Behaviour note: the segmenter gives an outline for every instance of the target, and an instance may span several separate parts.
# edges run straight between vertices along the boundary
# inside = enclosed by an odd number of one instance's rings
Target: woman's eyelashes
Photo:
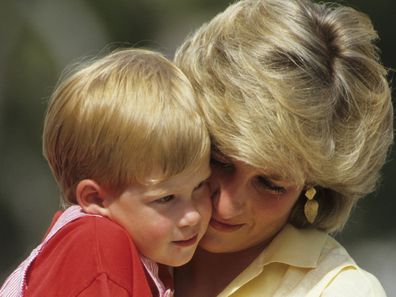
[[[196,191],[203,188],[208,185],[208,179],[210,178],[206,179],[199,183],[194,189],[194,191]]]
[[[283,194],[286,192],[286,188],[278,185],[273,182],[268,178],[264,176],[257,176],[256,179],[255,183],[258,188],[268,190],[275,193],[276,194]]]

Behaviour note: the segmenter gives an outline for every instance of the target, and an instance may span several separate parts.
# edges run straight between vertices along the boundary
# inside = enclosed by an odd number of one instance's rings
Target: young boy
[[[206,229],[211,215],[210,193],[206,181],[210,174],[209,160],[210,146],[208,134],[197,108],[190,83],[181,71],[161,55],[147,50],[131,49],[117,51],[80,68],[59,84],[50,101],[44,125],[43,142],[44,154],[61,191],[66,210],[56,215],[45,239],[5,282],[0,292],[0,296],[54,296],[61,297],[112,296],[120,297],[171,296],[172,292],[159,278],[157,263],[172,266],[180,266],[189,261]]]

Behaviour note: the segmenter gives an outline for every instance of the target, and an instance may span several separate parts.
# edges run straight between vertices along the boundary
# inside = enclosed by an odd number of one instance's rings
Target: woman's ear
[[[110,213],[109,214],[108,204],[109,204],[107,200],[110,198],[103,187],[93,180],[85,179],[80,181],[77,185],[76,190],[76,197],[77,201],[80,206],[86,213],[91,214],[95,214],[100,215],[105,217],[109,217]]]

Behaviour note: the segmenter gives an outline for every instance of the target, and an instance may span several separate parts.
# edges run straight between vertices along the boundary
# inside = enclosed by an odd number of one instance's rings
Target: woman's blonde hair
[[[328,231],[335,231],[342,228],[357,200],[374,190],[380,176],[379,172],[385,161],[388,150],[393,140],[393,115],[390,90],[386,77],[387,72],[379,61],[378,50],[373,43],[378,37],[368,17],[354,9],[333,4],[316,4],[308,0],[242,0],[230,6],[223,12],[192,34],[176,52],[175,62],[186,74],[192,83],[204,113],[214,146],[224,154],[243,161],[256,167],[274,170],[297,183],[316,186],[319,191],[317,198],[320,204],[319,214],[313,226]],[[310,226],[302,212],[306,198],[301,195],[290,216],[290,223],[302,228]]]
[[[160,54],[142,49],[125,49],[116,51],[89,63],[80,65],[73,73],[59,83],[49,103],[44,125],[43,140],[43,149],[54,176],[62,192],[65,205],[76,203],[75,188],[79,181],[87,178],[95,180],[110,190],[118,192],[135,182],[146,182],[146,177],[156,170],[161,170],[164,179],[196,166],[207,160],[210,150],[209,136],[203,120],[199,113],[190,82],[177,67]]]

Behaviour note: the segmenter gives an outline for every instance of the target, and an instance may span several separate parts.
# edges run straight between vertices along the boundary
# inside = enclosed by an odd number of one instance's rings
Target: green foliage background
[[[77,61],[83,57],[95,55],[106,47],[127,46],[148,47],[162,51],[171,59],[175,49],[189,32],[224,9],[231,2],[224,0],[79,0],[0,0],[0,244],[0,284],[6,276],[40,241],[59,202],[57,189],[41,153],[41,138],[42,122],[47,100],[65,66]],[[395,152],[384,169],[384,176],[380,189],[359,204],[344,232],[338,235],[338,239],[345,244],[359,264],[378,276],[391,296],[396,293],[394,278],[396,271],[396,222],[395,215],[396,171]],[[385,65],[391,68],[396,66],[396,17],[396,2],[391,0],[352,0],[342,2],[370,14],[381,39],[379,45]]]

